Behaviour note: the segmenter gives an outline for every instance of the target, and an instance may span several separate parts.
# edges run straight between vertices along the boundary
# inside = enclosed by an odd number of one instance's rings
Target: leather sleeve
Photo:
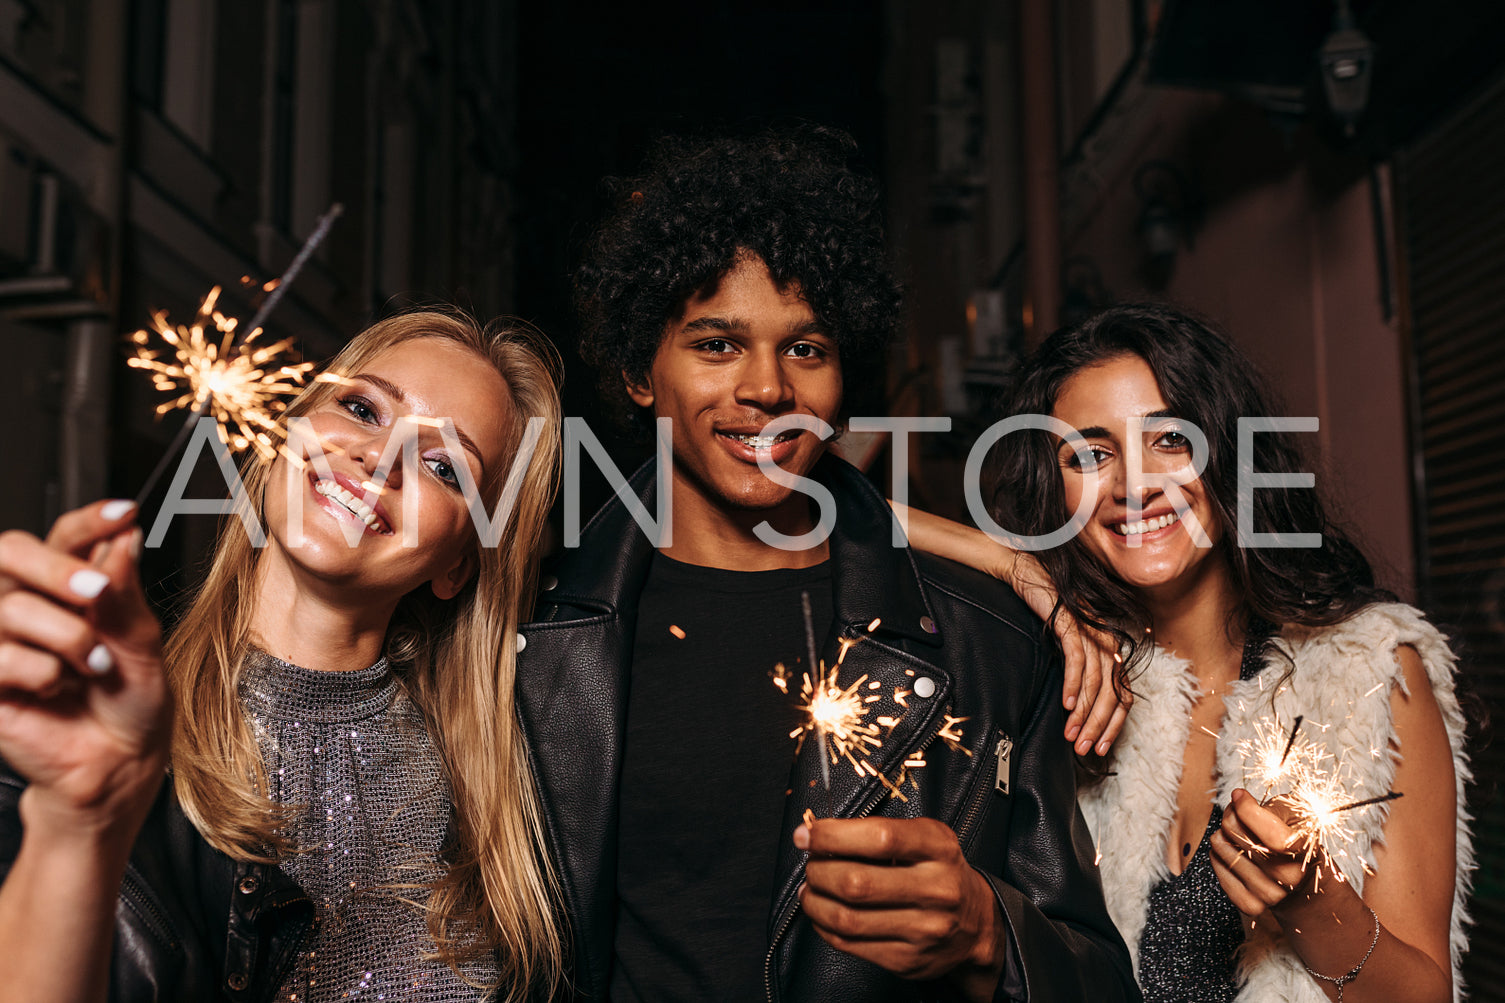
[[[0,884],[4,880],[19,853],[23,832],[23,828],[19,814],[19,799],[25,787],[25,781],[12,771],[4,761],[0,759]]]
[[[1026,730],[1014,750],[1015,777],[1012,796],[1006,862],[1003,875],[987,875],[1007,920],[1011,942],[1023,971],[1023,995],[1018,995],[1017,972],[1005,972],[996,999],[1049,1003],[1141,1001],[1126,947],[1107,913],[1089,832],[1076,801],[1076,778],[1071,749],[1064,739],[1065,713],[1059,699],[1062,677],[1059,653],[1048,643],[1040,646],[1044,663]]]

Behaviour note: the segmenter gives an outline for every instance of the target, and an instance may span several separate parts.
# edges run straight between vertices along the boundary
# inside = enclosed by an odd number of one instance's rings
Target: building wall
[[[917,386],[921,392],[895,398],[900,413],[950,414],[957,430],[951,441],[912,450],[915,499],[962,519],[960,456],[989,418],[987,367],[1007,370],[1025,339],[1021,109],[1025,101],[1052,100],[1060,123],[1062,266],[1066,307],[1081,276],[1094,304],[1151,299],[1179,303],[1221,324],[1269,377],[1291,414],[1318,416],[1321,431],[1308,438],[1319,486],[1374,560],[1381,581],[1404,596],[1414,596],[1414,557],[1401,343],[1383,299],[1370,181],[1364,165],[1343,158],[1306,127],[1277,127],[1261,111],[1223,95],[1150,87],[1134,51],[1133,3],[1068,0],[1054,6],[1058,87],[1053,95],[1025,94],[1020,84],[1018,5],[955,1],[924,6],[894,5],[891,22],[888,194],[894,244],[910,288],[908,323],[896,390]],[[962,212],[945,211],[936,126],[945,105],[937,86],[945,42],[967,38],[977,135],[972,196]],[[1143,204],[1134,182],[1142,164],[1166,160],[1189,180],[1199,211],[1167,275],[1148,267],[1137,229]],[[1005,334],[997,358],[985,359],[968,314],[990,293],[1003,303]],[[1146,1],[1144,34],[1152,33],[1159,4]],[[964,383],[964,398],[946,391]]]
[[[1197,311],[1223,326],[1270,380],[1291,415],[1318,417],[1321,431],[1306,437],[1320,488],[1369,553],[1384,584],[1405,596],[1414,595],[1413,531],[1401,341],[1395,321],[1386,318],[1369,176],[1304,133],[1283,133],[1258,112],[1222,96],[1159,89],[1147,94],[1109,172],[1102,175],[1087,209],[1068,221],[1066,256],[1083,255],[1098,267],[1106,288],[1115,300],[1163,299]],[[1136,224],[1144,204],[1132,182],[1140,164],[1165,159],[1181,169],[1203,207],[1163,284],[1148,274]]]
[[[210,286],[222,285],[222,309],[247,320],[266,280],[281,273],[332,201],[345,212],[266,324],[270,335],[295,338],[306,357],[325,357],[378,315],[414,301],[456,301],[486,318],[512,309],[511,250],[516,90],[511,67],[515,3],[502,0],[0,0],[0,337],[14,357],[39,367],[10,406],[5,461],[23,489],[0,500],[0,526],[42,531],[61,510],[108,495],[134,495],[180,425],[176,416],[153,420],[160,394],[124,363],[124,334],[149,324],[155,310],[187,322]],[[183,518],[161,553],[149,556],[147,572],[174,575],[203,553],[214,519]],[[193,493],[213,496],[223,485],[207,461]]]

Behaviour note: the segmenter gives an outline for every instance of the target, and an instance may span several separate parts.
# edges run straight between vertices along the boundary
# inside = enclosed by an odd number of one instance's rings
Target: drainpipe
[[[1060,311],[1061,232],[1057,90],[1053,0],[1020,0],[1021,87],[1024,173],[1023,181],[1025,246],[1027,274],[1026,341],[1031,348],[1058,326]]]
[[[84,114],[113,141],[100,154],[102,160],[87,191],[88,204],[104,221],[109,233],[106,249],[99,252],[98,290],[91,295],[100,299],[98,315],[75,318],[67,324],[67,351],[59,445],[60,505],[64,512],[105,496],[108,486],[112,366],[119,354],[122,265],[127,221],[126,170],[130,84],[128,54],[130,35],[126,4],[112,2],[92,3],[88,30]]]

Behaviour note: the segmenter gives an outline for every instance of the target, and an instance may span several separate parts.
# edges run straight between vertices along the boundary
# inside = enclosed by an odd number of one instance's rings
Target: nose
[[[390,431],[384,431],[370,436],[363,441],[352,445],[349,451],[352,458],[360,464],[366,481],[372,481],[379,470],[390,438]],[[383,485],[385,490],[395,490],[401,488],[403,472],[403,450],[395,442],[390,457],[390,466]]]
[[[750,353],[741,369],[735,393],[739,404],[754,406],[768,413],[776,414],[790,409],[793,404],[793,387],[786,374],[782,357],[777,351],[766,350]]]

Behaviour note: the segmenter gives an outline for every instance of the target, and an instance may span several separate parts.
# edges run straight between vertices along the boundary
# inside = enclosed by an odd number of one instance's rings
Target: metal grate
[[[1411,347],[1413,448],[1417,478],[1419,585],[1427,611],[1452,637],[1462,656],[1466,681],[1491,710],[1494,739],[1472,743],[1475,782],[1470,797],[1479,862],[1473,904],[1475,925],[1464,973],[1475,1002],[1505,1001],[1505,904],[1505,640],[1505,453],[1494,450],[1505,427],[1505,183],[1505,81],[1504,77],[1397,157],[1399,205],[1403,227]]]

